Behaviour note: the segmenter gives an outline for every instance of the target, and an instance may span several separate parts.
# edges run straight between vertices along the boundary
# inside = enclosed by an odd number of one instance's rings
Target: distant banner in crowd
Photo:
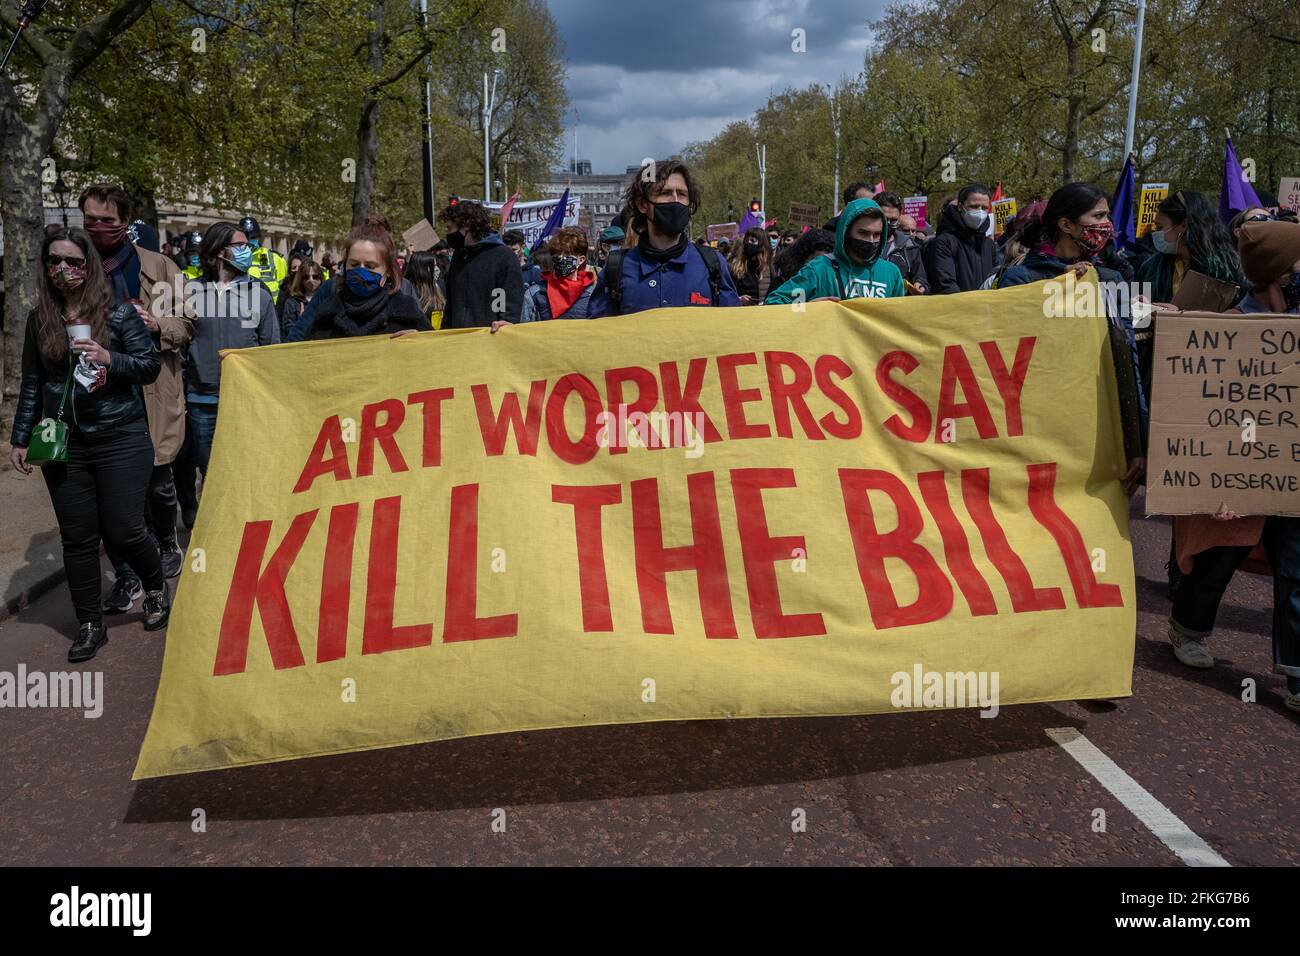
[[[920,195],[907,197],[904,200],[904,214],[912,216],[920,229],[924,229],[927,224],[927,212],[928,196]]]
[[[789,207],[788,216],[788,227],[794,229],[802,231],[807,228],[814,228],[820,224],[819,213],[820,206],[813,204],[792,202]]]
[[[1007,220],[1016,215],[1018,210],[1017,198],[1009,197],[992,203],[992,209],[994,221],[994,234],[999,236],[1003,233]]]
[[[501,233],[517,229],[523,233],[526,247],[530,247],[537,241],[558,203],[558,198],[533,202],[515,202],[509,213],[509,220],[501,225]],[[563,223],[565,227],[578,226],[581,212],[581,197],[574,196],[569,199],[565,209]],[[487,209],[498,217],[505,203],[486,203]]]
[[[1169,183],[1144,183],[1141,189],[1137,225],[1137,234],[1140,238],[1153,230],[1159,204],[1169,195]]]
[[[706,237],[707,241],[712,242],[722,239],[734,240],[738,234],[738,223],[730,222],[731,223],[713,224],[706,226]]]
[[[225,353],[215,453],[169,629],[161,679],[136,778],[508,731],[638,721],[874,713],[914,707],[971,706],[987,678],[1003,704],[1129,695],[1136,612],[1118,409],[1105,321],[1044,317],[1052,282],[990,292],[729,310],[677,309],[591,321],[289,344]]]
[[[1286,177],[1281,179],[1278,198],[1280,208],[1288,208],[1300,214],[1300,177]]]
[[[1162,314],[1157,315],[1146,504],[1150,514],[1213,514],[1223,509],[1245,515],[1300,514],[1300,327],[1300,319],[1276,315],[1220,315],[1209,313]]]

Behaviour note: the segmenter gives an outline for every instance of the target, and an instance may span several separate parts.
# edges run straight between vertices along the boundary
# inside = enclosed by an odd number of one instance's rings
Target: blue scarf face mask
[[[368,298],[380,290],[384,278],[384,274],[362,267],[355,267],[346,269],[345,281],[347,289],[357,298]]]

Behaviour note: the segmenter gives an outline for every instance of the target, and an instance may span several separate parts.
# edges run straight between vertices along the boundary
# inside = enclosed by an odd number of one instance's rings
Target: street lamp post
[[[1138,0],[1135,40],[1125,137],[1124,160],[1132,154],[1135,135],[1135,127],[1141,62],[1141,58],[1146,0]]]
[[[431,132],[431,80],[432,62],[430,56],[425,62],[425,78],[423,86],[422,145],[422,169],[424,214],[429,224],[435,222],[435,210]],[[420,0],[421,22],[427,33],[427,0]]]
[[[484,101],[483,118],[484,140],[484,202],[491,202],[490,144],[491,123],[494,106],[496,86],[501,70],[494,70],[492,74],[492,81],[490,93],[488,83],[488,72],[484,73]]]
[[[760,210],[766,219],[765,189],[766,185],[766,145],[760,146],[756,144],[756,152],[760,177]]]
[[[831,207],[838,215],[840,196],[840,138],[841,134],[839,106],[834,96],[834,92],[832,91],[827,94],[830,105],[835,145],[834,178],[834,191]]]

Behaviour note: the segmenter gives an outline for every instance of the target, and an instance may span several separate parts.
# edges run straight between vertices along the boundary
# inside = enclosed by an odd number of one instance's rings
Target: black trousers
[[[102,623],[100,558],[101,528],[104,541],[125,557],[150,591],[165,587],[157,545],[151,539],[144,520],[145,499],[153,469],[153,448],[144,418],[125,426],[88,435],[73,427],[70,431],[68,463],[47,465],[42,469],[59,525],[68,584],[79,623]]]
[[[182,508],[196,511],[198,506],[197,489],[197,464],[195,458],[195,444],[187,413],[185,439],[179,452],[172,464],[173,482],[177,501]],[[175,527],[174,519],[171,527]]]
[[[147,527],[154,542],[160,548],[171,545],[176,531],[177,507],[177,490],[173,480],[171,464],[154,465],[149,481],[145,504],[145,518]],[[124,575],[139,576],[139,572],[132,568],[122,553],[110,544],[106,544],[105,550],[117,573],[119,579]]]

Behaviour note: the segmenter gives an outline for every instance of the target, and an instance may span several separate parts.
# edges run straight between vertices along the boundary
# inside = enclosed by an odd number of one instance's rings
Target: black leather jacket
[[[109,314],[109,350],[111,357],[105,384],[90,393],[74,379],[62,419],[86,434],[129,424],[145,417],[145,411],[139,387],[154,381],[159,375],[161,363],[150,333],[133,306],[126,304],[112,307]],[[39,351],[37,335],[37,313],[34,309],[27,319],[22,362],[22,379],[12,430],[11,445],[27,448],[34,426],[44,417],[56,417],[67,377],[68,365],[49,362]]]

